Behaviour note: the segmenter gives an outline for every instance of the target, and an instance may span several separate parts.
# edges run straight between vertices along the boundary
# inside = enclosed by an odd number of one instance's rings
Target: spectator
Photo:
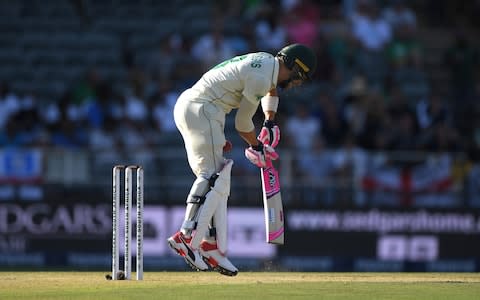
[[[353,202],[358,206],[365,205],[364,200],[359,197],[354,197],[354,188],[360,176],[364,174],[366,168],[367,156],[364,150],[357,146],[356,139],[354,135],[350,133],[346,133],[341,147],[333,153],[331,159],[334,170],[334,177],[336,181],[335,201],[340,204],[349,205]]]
[[[314,75],[314,80],[318,81],[321,84],[327,85],[331,82],[336,80],[337,73],[336,68],[335,62],[333,58],[329,47],[329,43],[326,37],[322,34],[318,34],[317,38],[314,42],[313,48],[317,57],[317,67],[316,72]]]
[[[154,153],[152,148],[154,139],[147,127],[147,123],[136,119],[131,119],[127,117],[124,121],[119,124],[120,126],[116,132],[120,141],[120,146],[127,156],[129,161],[134,161],[139,164],[144,165],[150,165],[154,163]]]
[[[380,93],[371,93],[369,96],[369,100],[367,103],[364,123],[361,130],[357,135],[358,139],[358,143],[363,149],[372,150],[384,150],[387,142],[390,138],[389,133],[391,127],[390,120],[385,107],[385,100]]]
[[[45,141],[43,140],[44,136],[44,127],[41,121],[39,113],[38,105],[38,101],[35,94],[30,93],[22,97],[21,97],[19,102],[20,106],[17,111],[12,117],[11,121],[20,124],[18,133],[22,139],[22,143],[26,146],[32,147],[42,145]]]
[[[407,5],[405,0],[390,0],[388,7],[384,8],[382,13],[383,17],[390,25],[393,31],[396,32],[400,29],[405,30],[411,31],[415,31],[417,23],[416,19],[416,15],[414,11],[409,7]]]
[[[436,125],[436,124],[451,121],[449,114],[450,110],[437,94],[432,94],[427,97],[421,99],[416,105],[416,113],[418,122],[421,129],[424,130]]]
[[[399,69],[406,66],[417,66],[422,64],[423,60],[423,48],[421,44],[417,38],[416,31],[412,31],[404,27],[399,27],[392,41],[387,48],[386,54],[388,59],[389,65],[395,70]]]
[[[94,128],[99,128],[103,127],[106,119],[110,118],[110,104],[112,101],[112,93],[110,84],[106,82],[102,82],[97,85],[95,95],[97,96],[94,98],[87,99],[85,107],[86,118],[88,126]]]
[[[139,123],[143,123],[147,122],[148,116],[147,106],[146,105],[143,92],[143,89],[137,86],[134,90],[132,94],[126,96],[125,109],[125,116],[128,120]]]
[[[88,140],[88,145],[89,149],[95,153],[94,158],[95,162],[101,164],[110,164],[115,161],[121,161],[120,151],[121,149],[121,144],[118,138],[118,134],[116,130],[119,128],[119,124],[111,119],[107,119],[105,122],[103,127],[97,127],[89,129]]]
[[[365,75],[365,76],[371,86],[377,88],[382,88],[385,84],[384,80],[387,75],[387,62],[383,52],[392,39],[392,31],[389,23],[381,16],[379,8],[374,1],[368,0],[361,0],[358,4],[357,13],[351,18],[351,30],[353,38],[356,43],[357,48],[354,59],[355,69]]]
[[[442,153],[457,152],[465,149],[464,142],[460,138],[458,133],[455,129],[451,127],[445,122],[438,122],[433,126],[429,132],[430,133],[427,137],[424,145],[424,149],[429,152],[438,152]]]
[[[395,86],[399,88],[402,92],[409,100],[412,103],[418,102],[422,98],[427,97],[430,91],[430,87],[428,79],[428,75],[425,69],[423,64],[408,64],[401,67],[392,70],[391,75],[391,83]]]
[[[198,79],[198,73],[204,70],[205,66],[198,61],[198,60],[193,58],[189,56],[186,56],[179,60],[175,68],[171,77],[173,79],[174,85],[173,90],[180,91],[186,89],[186,87],[193,85]]]
[[[311,151],[304,152],[296,157],[296,173],[301,178],[304,183],[302,187],[302,199],[304,203],[311,207],[328,206],[334,204],[335,200],[331,183],[335,170],[332,160],[332,154],[326,149],[322,138],[317,136],[313,139]]]
[[[260,50],[268,52],[272,51],[276,52],[286,44],[287,36],[286,28],[282,22],[283,16],[278,13],[282,11],[277,2],[268,2],[258,8],[256,17],[255,28],[255,36]]]
[[[355,56],[357,52],[355,48],[355,42],[353,38],[347,33],[343,34],[335,35],[329,37],[328,42],[329,50],[328,50],[333,63],[335,64],[335,80],[339,82],[343,80],[351,80],[352,76],[354,76],[355,66]]]
[[[214,17],[223,17],[226,19],[235,19],[241,17],[244,7],[244,1],[238,0],[216,0],[214,1],[213,2],[213,11]]]
[[[345,134],[348,130],[348,126],[341,113],[337,105],[329,94],[325,93],[319,93],[317,100],[317,107],[314,108],[313,112],[314,116],[318,118],[320,122],[321,126],[321,135],[323,140],[327,147],[337,147],[341,145],[344,139]]]
[[[75,107],[80,108],[84,103],[85,99],[95,98],[96,96],[95,92],[96,92],[97,85],[101,82],[101,78],[99,72],[94,68],[90,68],[86,73],[82,79],[73,87],[71,97],[71,102]]]
[[[53,146],[68,149],[77,150],[88,145],[88,135],[86,130],[79,125],[79,123],[72,122],[65,118],[62,118],[59,122],[54,125],[52,134],[51,135],[51,142]]]
[[[347,149],[360,147],[373,153],[379,150],[415,150],[439,152],[462,151],[470,146],[480,153],[480,58],[474,34],[471,25],[480,22],[475,13],[480,6],[480,1],[426,1],[416,2],[401,0],[340,0],[323,2],[316,0],[261,0],[233,1],[215,1],[214,24],[205,36],[192,40],[196,35],[163,34],[171,31],[169,19],[161,22],[162,29],[149,26],[142,34],[144,22],[137,23],[121,36],[136,36],[136,44],[102,33],[100,38],[82,46],[77,37],[83,37],[84,26],[76,35],[59,33],[51,36],[37,28],[41,35],[30,33],[26,37],[6,34],[1,58],[4,63],[1,78],[12,78],[0,84],[0,146],[34,147],[44,144],[69,149],[86,147],[95,152],[95,159],[108,163],[125,160],[120,155],[123,146],[129,151],[139,149],[139,160],[149,162],[153,155],[152,146],[172,145],[177,142],[168,134],[174,127],[171,112],[178,90],[192,85],[203,69],[208,68],[245,49],[277,50],[289,39],[310,44],[317,52],[318,65],[312,90],[322,90],[317,99],[309,98],[307,105],[299,104],[293,117],[287,113],[278,116],[290,146],[305,149],[304,156],[296,161],[303,167],[304,177],[317,176],[319,181],[332,179],[329,167],[338,170],[339,180],[350,171],[347,157],[331,157],[325,148],[334,148],[342,155]],[[433,74],[439,67],[446,68],[451,77],[446,81],[452,93],[444,98],[442,86],[430,86],[429,78],[443,79],[441,72]],[[98,47],[113,55],[97,61],[98,66],[86,66],[82,64],[96,50],[91,47]],[[432,43],[427,54],[422,43],[424,38],[448,41],[453,32],[455,41],[446,49]],[[55,96],[54,87],[65,86],[71,78],[86,70],[85,74],[64,95]],[[250,163],[243,168],[238,158],[236,171],[248,176],[259,176]],[[109,86],[100,74],[109,74],[118,86]],[[247,17],[248,23],[241,22],[242,8],[251,8]],[[291,108],[299,102],[280,101],[281,108]],[[430,36],[432,21],[443,29]],[[39,92],[39,99],[35,94],[23,96],[29,86]],[[23,11],[21,5],[14,14],[35,14],[35,10]],[[91,7],[111,14],[106,4]],[[117,26],[108,18],[107,22],[99,22],[100,27]],[[480,172],[477,158],[471,180]],[[347,96],[337,85],[349,85]],[[37,44],[49,45],[50,53],[46,53]],[[460,16],[462,29],[452,29]],[[436,14],[437,20],[428,20],[428,14]],[[342,5],[345,9],[344,19],[339,15]],[[436,61],[438,51],[442,51],[441,62]],[[424,57],[433,69],[426,69]],[[151,45],[144,37],[153,36]],[[163,36],[157,45],[153,38]],[[139,12],[150,5],[141,5]],[[387,5],[385,9],[375,4]],[[17,53],[19,44],[23,51]],[[205,12],[205,6],[197,10]]]
[[[387,112],[391,119],[392,123],[399,121],[397,118],[404,113],[414,113],[411,107],[407,97],[403,93],[401,89],[396,86],[394,86],[391,91],[387,103]]]
[[[175,102],[178,96],[179,95],[171,90],[172,86],[171,82],[168,79],[158,81],[158,90],[150,97],[149,104],[152,106],[151,115],[153,123],[155,129],[163,133],[176,132],[176,128],[173,117],[173,110]]]
[[[70,99],[70,91],[65,91],[60,97],[57,101],[53,101],[45,104],[44,108],[40,112],[40,116],[41,120],[45,123],[45,125],[48,130],[52,131],[55,124],[59,122],[62,117],[67,119],[68,115],[68,107]]]
[[[0,147],[22,146],[23,146],[23,143],[19,133],[19,124],[15,122],[8,122],[4,127],[4,129],[0,131]]]
[[[391,40],[392,38],[392,29],[389,23],[384,19],[380,13],[379,8],[374,1],[368,0],[359,0],[357,11],[352,18],[351,23],[351,27],[354,38],[355,37],[362,49],[375,52],[382,51]]]
[[[321,137],[315,137],[313,141],[311,150],[301,154],[296,157],[297,163],[297,169],[296,171],[302,178],[317,181],[315,182],[319,183],[327,177],[332,174],[333,168],[332,161],[325,144]]]
[[[45,130],[44,126],[41,121],[36,95],[32,93],[29,93],[21,97],[8,91],[4,98],[2,112],[7,116],[6,123],[0,130],[0,145],[9,146],[34,147],[43,146],[46,141]],[[0,98],[0,107],[2,103]]]
[[[19,97],[13,92],[11,90],[9,86],[6,82],[0,82],[0,130],[6,127],[7,124],[12,115],[16,113],[20,108],[21,105]]]
[[[394,86],[390,94],[390,98],[386,108],[388,121],[390,125],[388,129],[389,133],[386,137],[386,150],[417,150],[419,143],[419,126],[417,122],[416,114],[409,102],[408,99],[398,87]]]
[[[350,130],[356,135],[363,131],[364,124],[366,116],[368,97],[369,92],[365,78],[361,76],[357,76],[350,81],[347,94],[342,101],[341,106],[341,110],[344,118],[347,123]]]
[[[258,41],[255,35],[255,26],[252,22],[246,21],[237,21],[238,29],[233,30],[233,32],[226,37],[228,44],[232,50],[236,54],[243,54],[247,53],[251,50],[257,51],[258,48],[257,43]]]
[[[400,112],[394,117],[395,121],[392,122],[392,128],[390,129],[392,133],[389,141],[387,150],[400,151],[414,151],[419,149],[418,130],[418,125],[416,121],[415,114],[410,110],[404,110]],[[393,115],[389,116],[393,119]]]
[[[299,0],[294,4],[292,8],[285,12],[285,24],[287,32],[287,39],[292,43],[300,43],[312,47],[317,36],[320,17],[320,13],[318,5],[311,0]]]
[[[123,92],[128,95],[134,95],[137,97],[144,97],[149,81],[149,76],[142,67],[137,64],[133,64],[127,71],[127,85]]]
[[[174,68],[176,68],[178,61],[182,55],[185,55],[181,51],[182,37],[177,34],[171,34],[161,39],[157,47],[153,52],[148,55],[148,61],[143,62],[142,66],[147,70],[147,72],[153,76],[165,77],[169,77],[173,72]]]
[[[357,10],[358,0],[342,0],[341,7],[342,14],[345,19],[346,20],[350,21],[354,16],[355,15]]]
[[[300,150],[309,151],[312,149],[314,139],[319,136],[320,132],[320,125],[319,120],[312,116],[308,106],[303,103],[297,103],[295,110],[295,114],[287,120],[285,126],[287,137],[288,144],[292,147]]]
[[[208,70],[217,64],[235,55],[234,51],[230,44],[229,44],[224,32],[224,21],[222,17],[218,17],[213,20],[210,31],[198,39],[193,45],[191,55],[200,62],[204,71]]]

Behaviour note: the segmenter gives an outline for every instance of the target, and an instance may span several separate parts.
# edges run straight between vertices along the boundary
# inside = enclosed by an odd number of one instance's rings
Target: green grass
[[[234,277],[228,277],[212,272],[205,273],[191,272],[145,272],[143,281],[108,281],[104,278],[105,273],[95,272],[0,272],[0,300],[11,299],[133,299],[242,299],[250,300],[259,299],[263,300],[274,299],[353,299],[357,300],[390,299],[413,299],[417,300],[430,299],[480,299],[480,274],[476,273],[306,273],[284,272],[243,272]]]

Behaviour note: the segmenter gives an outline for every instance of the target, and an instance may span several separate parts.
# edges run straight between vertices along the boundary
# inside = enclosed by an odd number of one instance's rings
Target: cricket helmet
[[[305,79],[310,79],[315,71],[317,63],[316,55],[314,53],[310,48],[304,45],[300,44],[292,44],[283,48],[277,53],[277,57],[282,57],[285,64],[288,69],[292,70],[297,69],[304,75]]]

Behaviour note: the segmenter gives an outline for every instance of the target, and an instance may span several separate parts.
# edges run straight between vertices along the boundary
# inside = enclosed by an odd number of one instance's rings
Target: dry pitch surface
[[[369,299],[480,299],[480,273],[306,273],[284,272],[243,272],[234,277],[227,277],[211,272],[206,273],[188,272],[145,272],[145,281],[108,281],[104,278],[105,273],[95,272],[0,272],[0,299],[143,299],[244,299],[248,300],[259,299]]]

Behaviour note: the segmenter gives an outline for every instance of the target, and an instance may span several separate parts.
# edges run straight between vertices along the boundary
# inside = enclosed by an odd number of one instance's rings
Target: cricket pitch
[[[2,271],[0,275],[0,299],[150,299],[245,299],[250,300],[259,299],[263,300],[274,299],[431,299],[479,299],[480,291],[480,273],[351,273],[279,272],[241,272],[235,277],[228,277],[212,272],[145,272],[143,281],[106,281],[104,272],[30,272]]]

